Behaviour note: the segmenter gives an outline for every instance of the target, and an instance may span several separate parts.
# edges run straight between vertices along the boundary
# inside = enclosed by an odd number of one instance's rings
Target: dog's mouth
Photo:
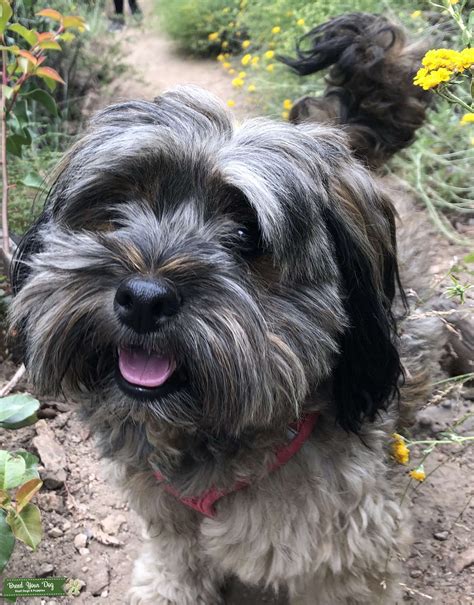
[[[125,393],[139,399],[155,399],[163,395],[177,390],[184,385],[185,379],[182,371],[178,371],[176,362],[173,356],[154,351],[148,351],[140,347],[119,347],[116,374],[118,385]]]

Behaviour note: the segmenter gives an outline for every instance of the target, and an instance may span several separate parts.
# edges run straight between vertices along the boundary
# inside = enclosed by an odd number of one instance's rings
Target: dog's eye
[[[230,238],[228,239],[227,246],[235,252],[245,257],[252,257],[260,255],[263,252],[261,238],[259,230],[257,226],[245,226],[239,225],[232,233]]]

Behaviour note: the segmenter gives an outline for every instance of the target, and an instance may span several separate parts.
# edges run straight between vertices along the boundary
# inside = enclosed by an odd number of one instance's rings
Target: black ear
[[[385,409],[398,393],[399,382],[402,375],[402,368],[396,344],[396,325],[391,309],[391,304],[399,281],[395,250],[395,227],[392,215],[389,222],[391,232],[387,234],[387,246],[379,248],[379,259],[369,255],[368,249],[354,234],[350,224],[339,216],[331,207],[326,212],[326,225],[332,241],[343,284],[342,294],[350,325],[340,339],[340,354],[333,376],[333,393],[336,403],[337,422],[346,430],[357,432],[364,419],[374,420],[379,410]]]
[[[42,239],[40,236],[40,229],[49,221],[49,211],[45,210],[23,236],[14,254],[10,268],[10,280],[13,292],[16,295],[22,288],[29,274],[29,259],[36,253],[41,251],[42,245]]]

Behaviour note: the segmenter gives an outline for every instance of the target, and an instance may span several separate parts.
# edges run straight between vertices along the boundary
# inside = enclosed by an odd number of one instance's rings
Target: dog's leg
[[[168,527],[153,525],[148,532],[148,537],[141,554],[135,563],[132,579],[132,586],[129,595],[131,605],[222,605],[223,601],[219,591],[223,581],[223,576],[213,569],[209,562],[199,555],[199,545],[195,539],[184,533],[182,535]]]

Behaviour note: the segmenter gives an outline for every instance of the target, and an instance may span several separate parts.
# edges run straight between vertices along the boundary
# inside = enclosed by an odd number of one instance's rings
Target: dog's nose
[[[123,281],[118,288],[115,296],[114,307],[118,316],[123,323],[138,333],[144,333],[156,331],[162,319],[176,314],[180,306],[180,297],[175,287],[167,282],[157,279],[148,279],[140,277],[132,277]]]

